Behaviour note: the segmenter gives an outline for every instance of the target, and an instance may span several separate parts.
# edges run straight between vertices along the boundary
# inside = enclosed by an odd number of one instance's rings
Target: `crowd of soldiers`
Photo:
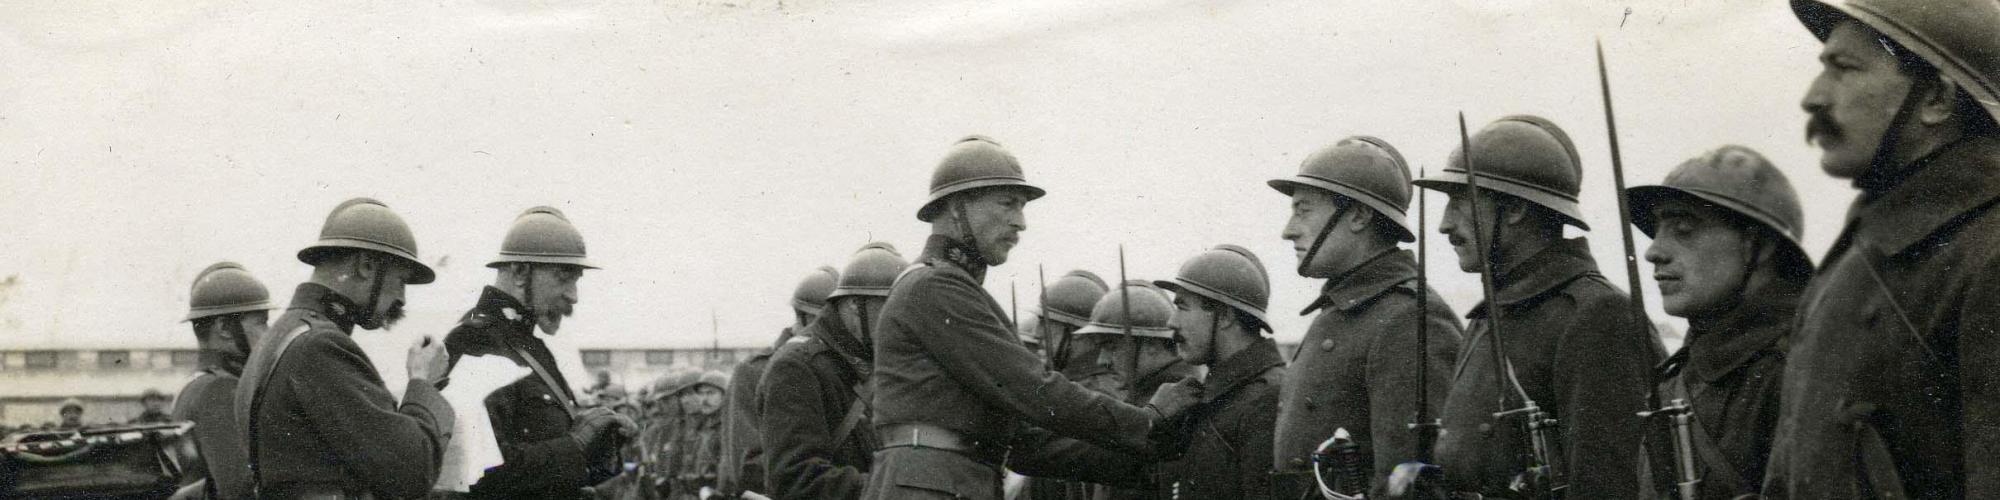
[[[193,420],[203,463],[187,493],[223,498],[784,498],[788,499],[1415,498],[1982,498],[2000,495],[2000,289],[2000,132],[2000,4],[1984,1],[1795,0],[1798,19],[1824,43],[1819,73],[1803,100],[1808,141],[1823,150],[1821,170],[1860,189],[1833,247],[1815,263],[1801,245],[1805,215],[1785,173],[1753,149],[1726,145],[1685,160],[1660,183],[1620,191],[1620,218],[1653,239],[1642,252],[1627,246],[1628,288],[1614,286],[1577,232],[1591,231],[1578,204],[1585,168],[1570,137],[1549,118],[1514,114],[1461,134],[1442,172],[1416,179],[1398,149],[1378,137],[1350,136],[1309,155],[1294,174],[1267,183],[1292,203],[1280,236],[1294,244],[1297,275],[1325,282],[1303,314],[1315,315],[1295,352],[1282,353],[1271,335],[1270,274],[1257,254],[1226,243],[1188,257],[1170,279],[1106,281],[1090,271],[1071,271],[1040,287],[1030,321],[1020,322],[985,290],[984,279],[1023,240],[1026,206],[1046,193],[999,142],[974,135],[952,145],[932,173],[929,198],[915,212],[931,234],[912,257],[883,242],[860,247],[840,269],[816,269],[795,291],[793,323],[769,351],[737,365],[735,375],[685,374],[648,389],[681,404],[580,405],[540,336],[558,332],[589,262],[580,235],[559,210],[532,208],[517,219],[492,264],[497,277],[443,342],[424,337],[409,348],[407,388],[398,402],[348,333],[393,324],[401,315],[405,285],[431,282],[409,228],[382,202],[357,198],[333,209],[317,242],[297,255],[315,271],[267,328],[267,294],[239,265],[217,264],[197,278],[190,320],[201,345],[202,376],[182,391],[174,418]],[[484,399],[504,460],[464,492],[433,491],[455,412],[438,394],[462,356],[501,356],[533,371]],[[1485,300],[1456,312],[1429,287],[1422,192],[1449,197],[1435,230],[1450,243],[1459,271],[1480,275]],[[1635,258],[1651,261],[1666,313],[1688,320],[1686,346],[1668,354],[1638,303]],[[652,470],[665,454],[713,464],[713,470]]]

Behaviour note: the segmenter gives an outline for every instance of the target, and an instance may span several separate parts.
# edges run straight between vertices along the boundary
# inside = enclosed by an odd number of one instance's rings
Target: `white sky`
[[[1816,68],[1817,44],[1781,2],[1661,1],[1627,7],[1604,2],[1120,1],[1079,4],[1064,1],[756,2],[427,2],[339,3],[88,0],[65,2],[1,0],[0,101],[0,282],[19,277],[0,293],[0,346],[192,346],[180,319],[192,275],[216,259],[242,261],[284,300],[309,269],[294,259],[332,206],[353,195],[384,199],[413,225],[425,260],[442,261],[438,283],[412,289],[413,331],[438,334],[492,277],[484,265],[513,216],[530,205],[558,205],[579,225],[603,269],[585,277],[582,302],[564,332],[582,345],[708,346],[712,308],[725,346],[766,344],[787,321],[790,288],[814,266],[839,263],[872,235],[915,254],[928,227],[913,219],[932,167],[951,141],[970,132],[993,136],[1014,151],[1049,196],[1029,207],[1029,229],[1010,264],[990,272],[987,287],[1005,305],[1010,282],[1032,303],[1037,263],[1053,277],[1080,266],[1115,279],[1118,243],[1126,245],[1132,278],[1164,278],[1196,251],[1221,242],[1248,245],[1276,272],[1273,309],[1281,339],[1298,338],[1316,283],[1294,275],[1290,244],[1277,238],[1289,204],[1263,181],[1293,174],[1304,155],[1350,134],[1380,135],[1415,164],[1437,168],[1458,140],[1453,115],[1463,109],[1475,127],[1509,113],[1540,113],[1570,131],[1586,164],[1584,203],[1600,265],[1622,286],[1617,215],[1591,42],[1601,36],[1609,56],[1630,183],[1655,183],[1683,159],[1727,142],[1751,145],[1783,167],[1806,197],[1809,253],[1827,248],[1853,191],[1820,173],[1796,103]],[[1461,313],[1478,300],[1477,277],[1458,273],[1443,239],[1433,239],[1433,282]]]

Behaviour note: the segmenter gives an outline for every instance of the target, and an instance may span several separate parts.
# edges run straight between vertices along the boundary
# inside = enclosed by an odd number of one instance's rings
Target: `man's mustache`
[[[1820,145],[1829,140],[1838,140],[1845,136],[1839,125],[1833,121],[1826,112],[1813,112],[1810,116],[1806,127],[1805,136],[1806,142],[1810,145]]]
[[[405,317],[404,304],[400,299],[391,303],[388,309],[385,313],[382,322],[385,327],[396,324]]]

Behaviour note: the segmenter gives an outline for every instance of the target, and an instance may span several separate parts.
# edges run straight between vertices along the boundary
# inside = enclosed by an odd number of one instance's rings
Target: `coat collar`
[[[839,315],[832,312],[834,308],[828,307],[828,313],[821,316],[809,327],[812,331],[809,338],[826,345],[847,369],[864,381],[872,374],[872,352],[863,346],[860,340],[846,330],[843,322],[839,320]]]
[[[1206,379],[1203,398],[1204,402],[1211,402],[1232,392],[1251,381],[1256,379],[1268,369],[1284,365],[1274,340],[1261,337],[1244,349],[1213,365]]]
[[[1688,334],[1687,346],[1683,350],[1687,359],[1687,370],[1692,370],[1692,380],[1709,384],[1766,353],[1784,353],[1785,339],[1804,287],[1803,283],[1780,283],[1770,289],[1746,295],[1743,302],[1722,316],[1712,320],[1693,323]]]
[[[322,284],[308,282],[301,284],[296,288],[288,309],[295,309],[316,313],[334,322],[340,331],[351,336],[357,318],[362,313],[361,308],[351,301]]]
[[[1343,275],[1327,281],[1318,297],[1301,312],[1302,316],[1327,307],[1332,307],[1343,312],[1350,312],[1395,288],[1405,285],[1416,278],[1416,264],[1413,252],[1398,249],[1385,251],[1374,256]]]
[[[534,320],[527,307],[514,297],[490,285],[484,288],[481,295],[472,312],[473,314],[495,319],[511,327],[509,331],[532,335],[534,326]]]
[[[1947,146],[1919,161],[1915,172],[1898,184],[1878,193],[1865,193],[1849,208],[1842,242],[1854,236],[1889,254],[1901,253],[1966,214],[1991,204],[2000,197],[2000,137],[1968,137]]]
[[[1599,274],[1598,268],[1589,251],[1587,240],[1582,237],[1557,241],[1509,269],[1503,269],[1495,284],[1499,306],[1510,308],[1540,299],[1579,278]],[[1487,300],[1482,300],[1466,314],[1467,318],[1482,318],[1487,316]]]
[[[985,274],[988,267],[983,260],[979,259],[977,250],[947,236],[934,234],[928,237],[922,256],[924,261],[950,263],[970,275],[975,282],[983,284]]]

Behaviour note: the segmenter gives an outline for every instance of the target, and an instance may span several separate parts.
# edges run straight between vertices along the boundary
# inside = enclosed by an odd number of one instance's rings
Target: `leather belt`
[[[875,429],[880,440],[882,449],[901,447],[927,448],[968,453],[976,452],[975,443],[958,432],[934,425],[917,423],[883,425]]]

